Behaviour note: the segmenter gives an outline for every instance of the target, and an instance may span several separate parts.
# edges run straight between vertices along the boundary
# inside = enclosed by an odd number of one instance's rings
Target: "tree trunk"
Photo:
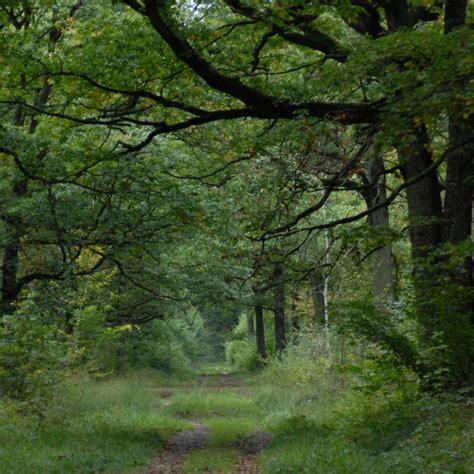
[[[396,288],[394,274],[394,269],[392,251],[390,245],[386,245],[374,251],[371,258],[373,279],[372,284],[374,298],[377,306],[383,307],[385,303],[394,301]],[[385,169],[383,159],[379,152],[375,152],[369,158],[367,166],[367,177],[368,185],[367,189],[362,192],[363,196],[369,209],[381,202],[385,201],[387,197],[385,179]],[[368,224],[376,231],[383,233],[387,231],[389,227],[389,210],[387,205],[369,214],[368,219]]]
[[[463,116],[465,111],[453,108],[450,112],[449,119],[449,154],[447,158],[444,210],[444,221],[443,237],[445,241],[456,245],[466,241],[470,243],[472,236],[472,207],[474,176],[474,142],[474,114]],[[466,255],[463,264],[449,268],[452,286],[455,291],[450,297],[456,302],[450,302],[445,331],[450,335],[449,345],[452,350],[455,370],[459,375],[460,383],[474,384],[474,311],[473,284],[474,280],[472,255]],[[455,27],[465,26],[467,0],[447,0],[445,4],[445,14],[444,33],[449,34]],[[465,86],[465,81],[461,79],[461,84]]]
[[[231,315],[230,322],[232,326],[232,327],[236,327],[239,323],[242,312],[242,310],[240,306],[235,306],[231,311]]]
[[[12,216],[7,215],[1,216],[6,225],[6,243],[3,250],[2,275],[1,280],[2,287],[0,311],[7,313],[14,311],[14,304],[19,292],[17,277],[19,266],[19,257],[21,242],[21,233],[20,229],[22,222],[22,217]],[[28,179],[20,173],[19,177],[15,179],[12,188],[13,194],[16,199],[22,199],[27,195],[28,189]],[[12,122],[15,127],[25,127],[27,117],[24,108],[18,99],[18,101],[13,110],[13,118]],[[52,88],[45,77],[43,87],[36,92],[35,105],[40,108],[44,106],[47,102]],[[28,133],[31,135],[35,134],[38,123],[33,112],[29,122]]]
[[[281,264],[276,264],[273,272],[274,294],[274,306],[275,328],[275,347],[277,354],[285,349],[287,344],[285,312],[284,305],[285,307],[285,300],[283,274]]]
[[[474,146],[470,143],[456,149],[457,144],[465,142],[474,135],[474,114],[464,120],[454,117],[450,117],[449,130],[449,143],[454,150],[447,159],[446,189],[444,211],[445,222],[443,238],[447,242],[457,244],[471,239],[473,186],[474,172],[473,160],[474,152]],[[473,285],[473,263],[471,255],[465,257],[464,265],[452,269],[453,280],[464,288],[470,290]],[[470,303],[465,309],[472,313],[472,307]],[[474,323],[474,318],[471,313],[471,318]]]
[[[301,327],[300,317],[299,316],[297,308],[297,296],[295,295],[292,300],[291,323],[291,329],[294,334],[296,334],[300,331]]]
[[[311,272],[309,280],[313,304],[314,318],[315,322],[322,324],[324,321],[324,312],[325,308],[324,291],[324,277],[319,267],[317,267]]]
[[[14,310],[13,304],[17,295],[17,279],[19,255],[19,240],[16,235],[11,234],[9,241],[4,245],[2,268],[2,290],[1,313],[8,314]]]
[[[474,114],[471,114],[466,118],[461,115],[462,111],[458,111],[457,115],[453,110],[449,118],[449,146],[452,151],[447,159],[446,189],[444,211],[445,221],[444,240],[456,244],[471,239],[472,223],[472,210],[474,167],[473,161],[474,157],[474,147],[472,140],[474,133]],[[467,0],[447,0],[445,6],[445,14],[444,33],[449,34],[454,28],[465,25]],[[464,266],[453,269],[452,274],[454,281],[470,292],[473,286],[473,265],[472,256],[465,257]],[[470,313],[470,320],[474,324],[473,302],[469,301],[465,306],[465,310]]]
[[[257,352],[261,359],[264,361],[267,357],[265,345],[265,335],[264,318],[263,309],[261,305],[255,305],[255,327],[256,331],[255,332],[256,338]]]
[[[424,177],[410,185],[406,191],[410,223],[409,231],[412,249],[412,254],[416,276],[423,279],[423,273],[427,273],[423,263],[442,241],[442,222],[443,218],[441,198],[441,189],[436,170],[426,171],[432,164],[432,157],[428,150],[429,142],[426,131],[424,128],[417,130],[408,153],[405,148],[399,155],[402,173],[405,181],[416,178],[422,173],[427,173]]]
[[[453,30],[456,27],[464,25],[466,18],[466,14],[467,0],[446,0],[445,5],[445,16],[444,31],[446,34]]]
[[[18,276],[20,247],[21,243],[21,234],[19,230],[21,223],[21,219],[15,216],[3,215],[3,219],[5,226],[6,241],[3,250],[2,272],[1,281],[2,286],[0,312],[7,314],[15,310],[14,304],[19,292],[17,276]],[[20,199],[24,198],[27,192],[27,180],[22,177],[13,185],[13,192],[16,198]]]
[[[255,335],[254,324],[254,320],[252,312],[249,308],[246,313],[247,331],[247,335],[248,339],[252,340],[253,339]]]
[[[469,381],[472,370],[473,350],[473,333],[465,311],[465,302],[458,297],[459,284],[445,272],[443,257],[436,252],[443,241],[446,227],[442,225],[444,219],[441,202],[441,189],[435,169],[407,188],[407,197],[410,221],[410,235],[412,250],[416,296],[416,306],[421,333],[420,338],[421,359],[419,371],[422,376],[423,388],[430,390],[434,388],[458,386]],[[418,134],[415,148],[409,160],[402,157],[402,171],[405,181],[414,178],[427,170],[432,163],[428,148],[427,134],[423,131],[424,135]],[[454,205],[461,200],[455,198],[460,189],[455,190],[451,182],[449,186],[454,196],[446,196],[446,207],[450,210],[452,219],[447,226],[460,225],[466,229],[466,224],[462,222],[462,207]],[[451,169],[450,178],[455,173]],[[457,164],[462,163],[460,159]]]

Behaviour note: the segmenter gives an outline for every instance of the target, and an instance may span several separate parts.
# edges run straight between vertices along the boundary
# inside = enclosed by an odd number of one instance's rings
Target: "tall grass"
[[[373,358],[376,348],[352,341],[353,346],[333,335],[329,341],[322,336],[308,335],[300,338],[300,344],[289,348],[284,356],[271,362],[261,378],[260,403],[265,413],[266,427],[274,433],[273,443],[258,456],[264,473],[288,473],[292,472],[323,473],[465,473],[474,472],[474,412],[472,399],[457,395],[441,398],[419,396],[413,375],[408,372],[397,371],[379,354],[379,361]]]
[[[133,468],[146,465],[153,456],[161,449],[168,438],[178,430],[186,428],[188,424],[166,414],[160,399],[153,389],[160,381],[153,372],[102,381],[93,381],[89,379],[76,379],[57,387],[50,395],[48,409],[40,418],[34,419],[19,412],[16,406],[3,403],[0,408],[0,463],[2,472],[23,474],[28,472],[55,473],[129,472]]]

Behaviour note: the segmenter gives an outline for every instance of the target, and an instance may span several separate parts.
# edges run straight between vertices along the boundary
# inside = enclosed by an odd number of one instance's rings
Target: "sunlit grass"
[[[226,363],[205,363],[197,367],[195,371],[195,375],[216,375],[236,373],[236,369],[230,365]]]

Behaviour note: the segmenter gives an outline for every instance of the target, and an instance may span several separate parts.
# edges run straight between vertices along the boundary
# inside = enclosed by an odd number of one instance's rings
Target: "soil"
[[[236,474],[256,474],[261,473],[255,456],[271,442],[271,435],[268,433],[260,431],[256,431],[252,436],[241,439],[238,443],[239,447],[245,454],[238,459],[236,465]]]
[[[148,474],[178,474],[181,472],[180,467],[180,461],[185,455],[194,450],[203,448],[209,442],[209,432],[207,427],[201,423],[196,421],[191,421],[193,429],[176,434],[167,444],[164,451],[161,455],[146,472]]]

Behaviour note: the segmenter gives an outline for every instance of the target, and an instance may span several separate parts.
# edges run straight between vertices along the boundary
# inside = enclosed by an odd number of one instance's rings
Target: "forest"
[[[0,0],[0,403],[0,472],[5,473],[358,473],[474,473],[474,279],[472,229],[474,174],[474,1],[463,0]]]

